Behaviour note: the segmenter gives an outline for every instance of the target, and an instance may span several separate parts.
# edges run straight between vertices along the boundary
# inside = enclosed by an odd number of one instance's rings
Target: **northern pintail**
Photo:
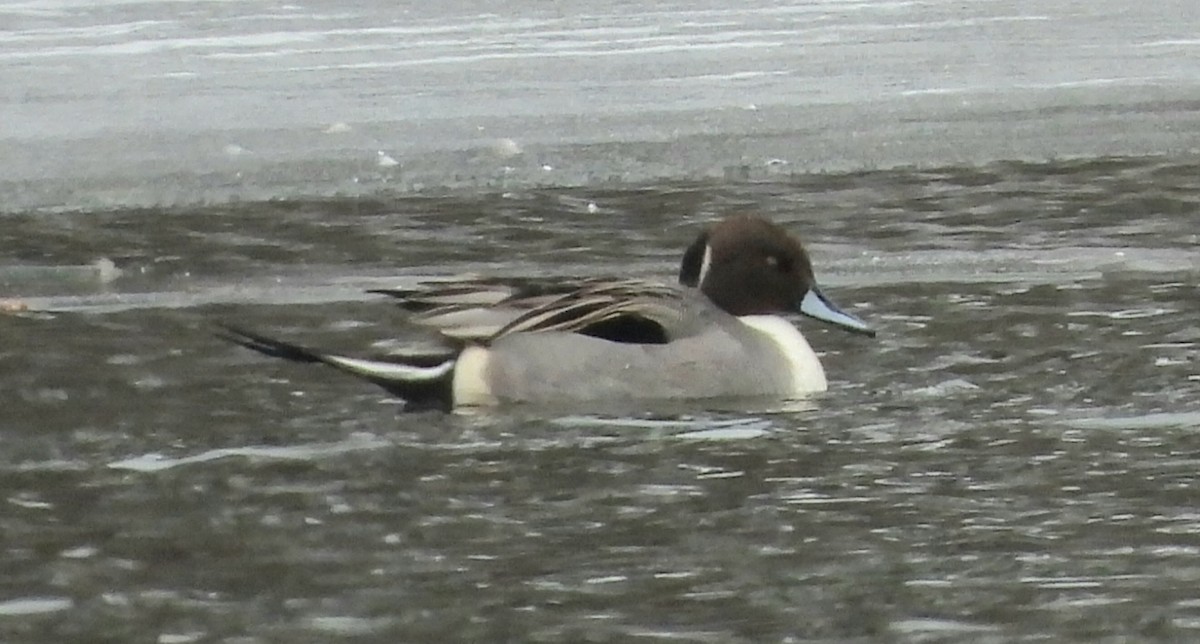
[[[410,320],[437,330],[445,343],[438,351],[358,358],[319,351],[230,326],[222,326],[220,336],[264,354],[300,362],[319,362],[371,381],[416,406],[460,407],[515,402],[547,403],[753,396],[796,397],[828,388],[820,360],[798,329],[778,314],[798,312],[859,334],[875,335],[863,321],[838,309],[817,287],[809,257],[798,239],[781,227],[758,216],[736,214],[704,230],[684,253],[677,286],[634,280],[585,280],[568,283],[532,282],[516,285],[499,280],[450,283],[415,289],[387,289],[372,291],[397,298],[403,307],[415,312]]]

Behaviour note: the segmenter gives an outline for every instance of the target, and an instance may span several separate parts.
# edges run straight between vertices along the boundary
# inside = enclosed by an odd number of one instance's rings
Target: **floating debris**
[[[24,301],[17,299],[0,299],[0,313],[17,313],[27,311],[29,307]]]

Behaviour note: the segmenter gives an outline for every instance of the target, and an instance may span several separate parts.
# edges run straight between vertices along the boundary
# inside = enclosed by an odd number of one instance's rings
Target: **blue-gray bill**
[[[817,287],[813,286],[803,298],[800,305],[800,312],[808,316],[837,326],[852,332],[874,337],[876,333],[862,320],[843,311],[823,294]]]

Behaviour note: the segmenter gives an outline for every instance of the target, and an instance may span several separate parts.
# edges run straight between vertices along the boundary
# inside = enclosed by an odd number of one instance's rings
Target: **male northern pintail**
[[[223,325],[222,337],[268,355],[301,362],[319,362],[369,380],[417,406],[474,406],[513,402],[547,403],[754,396],[793,397],[827,389],[825,373],[815,353],[798,329],[778,314],[799,312],[854,332],[874,336],[874,332],[861,320],[840,310],[817,288],[810,259],[798,239],[779,226],[758,216],[734,215],[710,227],[684,252],[677,286],[633,280],[586,280],[569,283],[530,283],[516,288],[499,281],[460,282],[418,289],[373,291],[398,298],[404,307],[417,312],[411,321],[437,329],[446,346],[434,352],[390,354],[361,359],[319,351]]]

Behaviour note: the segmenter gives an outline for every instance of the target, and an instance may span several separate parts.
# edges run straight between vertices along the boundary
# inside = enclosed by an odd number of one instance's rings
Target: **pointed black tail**
[[[218,323],[216,335],[225,340],[269,356],[302,363],[322,363],[372,382],[414,406],[448,408],[453,405],[452,392],[454,367],[457,359],[457,350],[449,349],[444,354],[392,355],[367,359],[349,357],[323,352],[296,344],[272,338],[231,325]]]

